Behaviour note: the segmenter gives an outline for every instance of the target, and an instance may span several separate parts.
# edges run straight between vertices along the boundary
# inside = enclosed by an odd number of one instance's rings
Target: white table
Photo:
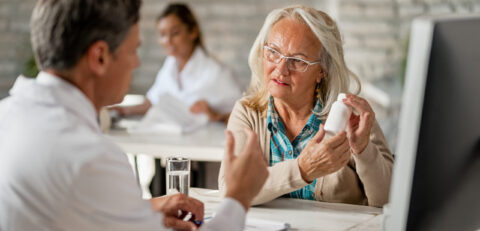
[[[185,134],[158,135],[146,134],[130,134],[124,129],[112,129],[107,135],[110,139],[122,148],[126,153],[139,154],[145,154],[157,158],[165,159],[166,157],[173,156],[180,156],[189,158],[195,161],[206,161],[219,162],[223,159],[225,140],[224,132],[227,127],[222,123],[210,123],[210,124],[191,133]]]
[[[304,200],[284,198],[279,198],[263,205],[250,208],[246,218],[253,218],[273,221],[286,222],[291,225],[291,230],[309,231],[318,230],[334,231],[339,230],[359,230],[374,231],[381,230],[382,214],[382,209],[373,207],[335,203],[330,203]],[[217,208],[222,200],[217,190],[212,190],[196,188],[190,188],[189,195],[201,201],[205,204],[205,216],[210,216]]]

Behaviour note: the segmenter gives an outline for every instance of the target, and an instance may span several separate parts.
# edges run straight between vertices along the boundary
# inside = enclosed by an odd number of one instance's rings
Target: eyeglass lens
[[[295,58],[291,57],[287,57],[274,50],[270,48],[265,48],[264,51],[264,56],[267,60],[268,61],[276,64],[280,63],[283,58],[285,58],[287,63],[287,67],[289,70],[296,71],[304,72],[308,66],[308,63],[300,59]]]

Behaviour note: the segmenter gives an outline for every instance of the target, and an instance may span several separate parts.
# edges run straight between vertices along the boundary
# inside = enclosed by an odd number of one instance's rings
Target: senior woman
[[[327,117],[332,104],[340,92],[350,93],[349,89],[356,87],[358,92],[360,88],[359,80],[347,67],[344,60],[341,36],[335,23],[326,13],[304,6],[293,6],[273,11],[269,14],[250,52],[249,63],[252,73],[252,78],[249,93],[235,104],[227,128],[233,132],[236,142],[236,154],[245,145],[246,139],[244,132],[245,128],[253,129],[258,135],[259,142],[265,158],[269,165],[269,178],[261,191],[252,203],[259,204],[267,202],[280,196],[330,202],[357,204],[382,207],[388,200],[393,160],[382,132],[375,119],[375,115],[367,101],[353,94],[349,94],[343,102],[354,109],[357,114],[351,116],[347,130],[327,139],[322,124]],[[224,187],[223,163],[219,177],[219,186],[222,191]]]

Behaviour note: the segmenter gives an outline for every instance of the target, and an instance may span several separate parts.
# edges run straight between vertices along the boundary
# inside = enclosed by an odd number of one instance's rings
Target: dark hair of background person
[[[67,70],[76,65],[79,60],[93,43],[100,41],[105,41],[108,45],[110,52],[115,54],[116,50],[126,37],[131,27],[139,21],[139,11],[141,4],[141,0],[39,0],[36,5],[33,11],[30,24],[31,28],[31,40],[33,50],[37,64],[41,69],[53,69],[62,71]]]
[[[206,49],[203,42],[202,35],[201,31],[200,30],[199,24],[196,18],[193,13],[187,5],[182,3],[172,3],[167,6],[156,19],[156,23],[157,23],[164,18],[172,14],[178,17],[182,23],[186,25],[188,30],[191,32],[195,27],[198,31],[198,35],[195,41],[194,42],[195,47],[200,46],[206,53]]]

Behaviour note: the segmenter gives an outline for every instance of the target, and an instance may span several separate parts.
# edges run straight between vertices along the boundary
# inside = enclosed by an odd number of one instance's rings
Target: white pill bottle
[[[333,136],[346,129],[349,120],[352,112],[352,108],[344,104],[342,100],[347,97],[345,93],[340,93],[337,98],[337,100],[332,105],[327,119],[324,126],[325,133],[325,138],[329,138]]]

